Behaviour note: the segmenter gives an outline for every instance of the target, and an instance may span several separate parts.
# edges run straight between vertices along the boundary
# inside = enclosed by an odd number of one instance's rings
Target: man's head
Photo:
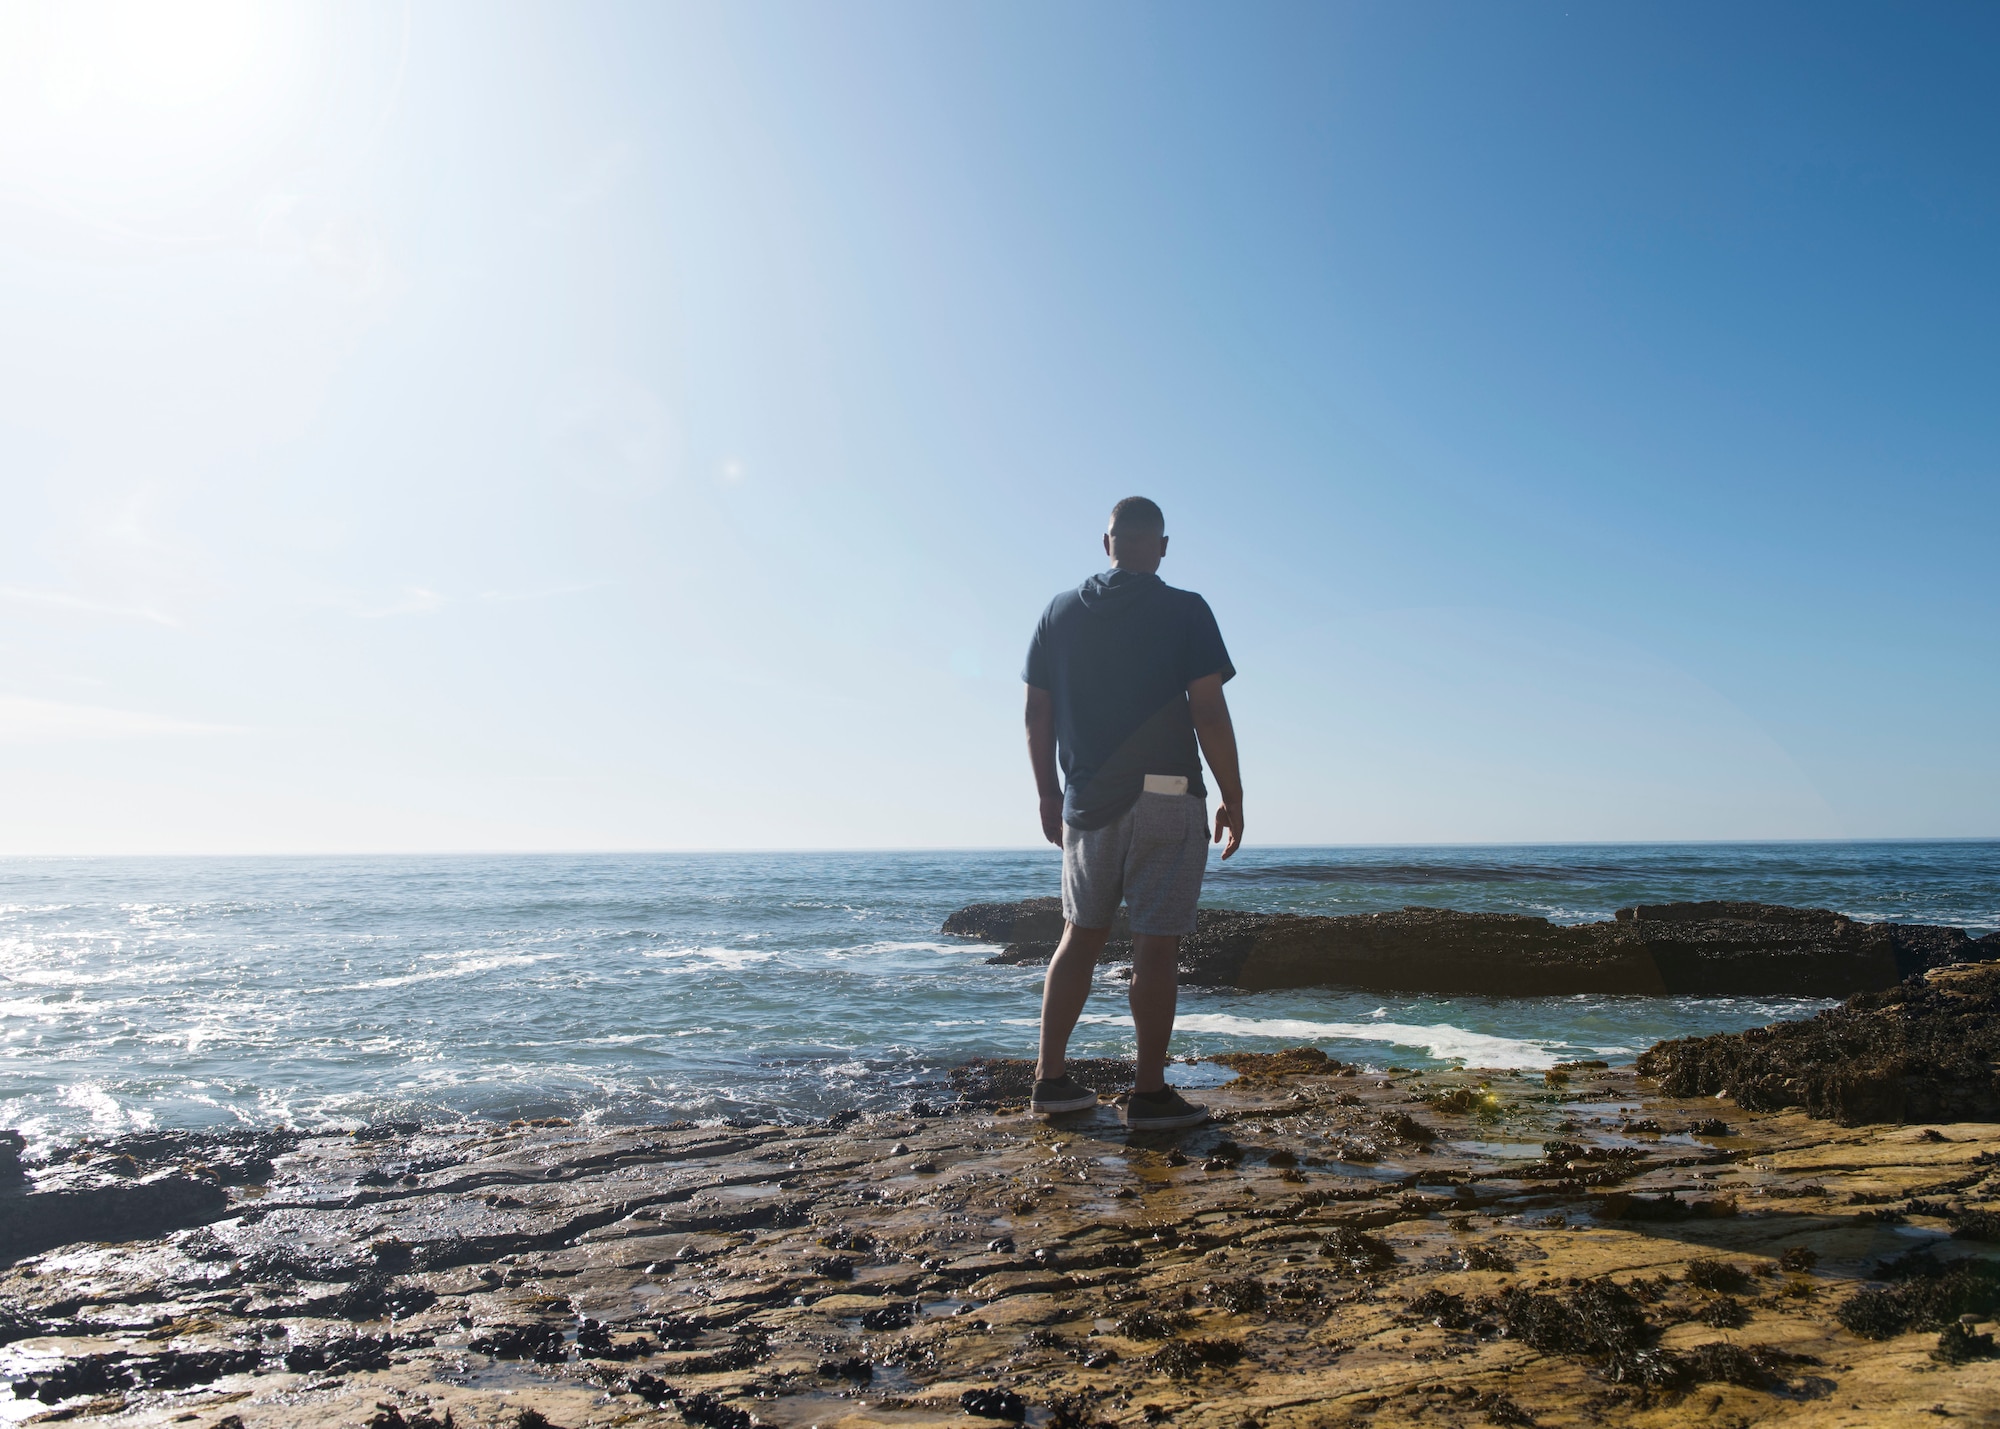
[[[1148,498],[1134,496],[1123,499],[1114,506],[1103,542],[1105,550],[1115,568],[1142,574],[1156,572],[1167,549],[1164,516],[1159,506]]]

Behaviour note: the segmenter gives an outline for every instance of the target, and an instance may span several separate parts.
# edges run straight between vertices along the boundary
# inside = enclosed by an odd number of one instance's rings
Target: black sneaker
[[[1093,1108],[1098,1104],[1098,1093],[1065,1075],[1055,1079],[1037,1079],[1030,1103],[1030,1111],[1039,1114],[1057,1114]]]
[[[1150,1131],[1179,1129],[1198,1125],[1210,1119],[1205,1108],[1187,1101],[1171,1086],[1156,1092],[1132,1092],[1127,1100],[1124,1112],[1124,1122],[1129,1129]]]

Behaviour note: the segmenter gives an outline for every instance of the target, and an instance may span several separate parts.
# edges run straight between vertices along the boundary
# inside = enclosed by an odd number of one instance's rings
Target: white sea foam
[[[93,975],[67,967],[22,968],[10,974],[9,980],[17,985],[55,988],[84,987],[130,980],[130,976],[122,970],[115,970]]]
[[[1438,1060],[1454,1060],[1476,1067],[1545,1069],[1564,1059],[1562,1044],[1479,1033],[1448,1024],[1416,1025],[1380,1021],[1326,1023],[1286,1018],[1250,1018],[1221,1013],[1191,1013],[1176,1018],[1177,1031],[1217,1033],[1231,1036],[1282,1039],[1298,1042],[1341,1040],[1383,1043],[1395,1047],[1421,1049]],[[1132,1025],[1130,1016],[1087,1015],[1080,1021],[1108,1025]]]
[[[347,989],[324,989],[328,991],[347,991],[392,988],[457,978],[504,968],[526,966],[556,957],[561,954],[522,955],[514,954],[467,959],[452,966],[419,973],[392,976],[364,982]]]
[[[717,946],[701,946],[670,949],[645,950],[638,955],[644,959],[680,963],[696,962],[699,966],[731,971],[783,957],[782,951],[773,949],[746,949]]]
[[[861,944],[846,948],[826,949],[823,955],[833,960],[879,955],[887,953],[926,952],[956,956],[985,951],[990,945],[996,952],[999,945],[957,943],[949,944],[928,940],[915,941],[883,941]]]
[[[58,1093],[58,1100],[78,1109],[87,1117],[92,1130],[101,1133],[114,1133],[150,1129],[155,1123],[155,1117],[149,1112],[124,1105],[101,1085],[93,1082],[78,1082],[62,1087]]]

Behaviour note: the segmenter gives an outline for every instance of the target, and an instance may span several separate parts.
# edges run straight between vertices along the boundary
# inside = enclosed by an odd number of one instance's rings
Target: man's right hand
[[[1064,795],[1058,793],[1041,795],[1039,800],[1042,829],[1048,842],[1061,848],[1063,842],[1063,813]]]
[[[1061,848],[1063,841],[1063,798],[1058,772],[1053,698],[1048,690],[1029,685],[1025,689],[1025,723],[1031,762],[1039,795],[1042,830],[1048,842]]]
[[[1224,802],[1218,806],[1215,816],[1214,842],[1223,843],[1226,833],[1227,841],[1221,856],[1225,861],[1236,852],[1242,841],[1244,824],[1240,795],[1237,800]]]

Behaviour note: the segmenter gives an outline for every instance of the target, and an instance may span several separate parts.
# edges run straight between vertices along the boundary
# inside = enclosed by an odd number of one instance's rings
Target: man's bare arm
[[[1029,753],[1038,791],[1042,829],[1047,840],[1058,847],[1062,845],[1062,821],[1063,795],[1058,772],[1053,701],[1049,691],[1027,685],[1025,717]]]
[[[1214,841],[1221,842],[1228,836],[1222,857],[1227,860],[1241,844],[1244,825],[1242,808],[1243,794],[1233,725],[1224,695],[1220,673],[1194,680],[1189,687],[1190,713],[1203,753],[1215,780],[1221,802],[1216,811]]]

